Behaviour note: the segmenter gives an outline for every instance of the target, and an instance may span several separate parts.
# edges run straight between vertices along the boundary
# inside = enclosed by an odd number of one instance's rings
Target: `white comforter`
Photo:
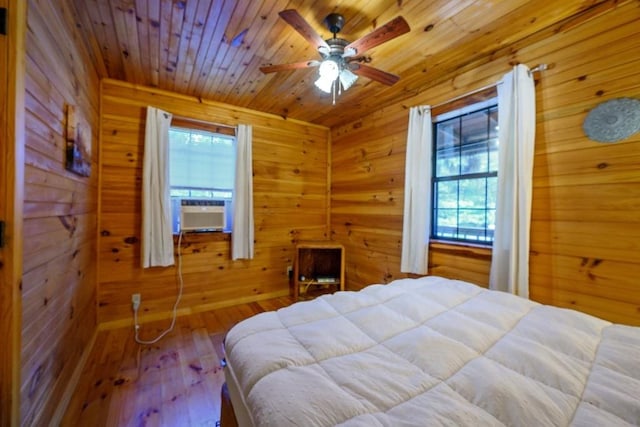
[[[435,277],[398,280],[388,285],[372,285],[359,292],[341,292],[258,315],[235,326],[226,337],[226,353],[254,424],[261,426],[414,426],[437,425],[468,426],[617,426],[640,425],[640,328],[613,324],[575,311],[546,306],[501,292],[491,291],[467,283]]]

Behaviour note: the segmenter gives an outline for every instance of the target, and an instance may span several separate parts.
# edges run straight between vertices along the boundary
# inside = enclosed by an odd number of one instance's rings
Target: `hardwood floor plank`
[[[120,418],[121,425],[134,426],[158,426],[163,425],[160,410],[162,398],[162,365],[160,361],[163,354],[163,350],[169,350],[173,347],[170,341],[170,335],[166,336],[167,342],[156,345],[147,346],[143,347],[141,354],[140,374],[137,380],[133,383],[124,385],[121,390],[127,392],[128,397],[125,401],[131,400],[136,402],[133,411],[123,411]]]
[[[291,304],[294,300],[288,296],[179,317],[173,330],[157,343],[150,345],[141,345],[135,342],[133,328],[106,330],[99,332],[93,349],[60,426],[157,426],[161,427],[188,426],[215,426],[219,424],[221,407],[221,388],[224,382],[224,373],[220,363],[224,357],[223,341],[227,331],[240,321],[261,312],[277,309]],[[168,321],[145,323],[139,331],[142,339],[150,340],[156,337],[168,327]]]
[[[188,391],[188,396],[187,401],[191,425],[208,425],[215,426],[220,408],[216,403],[216,399],[210,398],[213,396],[208,376],[217,374],[217,372],[209,372],[205,370],[204,364],[195,348],[192,336],[193,324],[188,327],[182,327],[182,341],[180,349],[183,362],[181,366],[184,384]],[[203,324],[201,318],[198,324]]]
[[[163,425],[182,425],[188,422],[194,423],[194,419],[189,410],[191,405],[191,391],[189,387],[193,382],[190,376],[193,372],[189,367],[194,365],[195,361],[193,356],[190,351],[191,345],[191,329],[186,325],[181,323],[176,329],[175,343],[176,355],[176,365],[172,366],[172,369],[162,369],[161,376],[162,419]]]
[[[83,413],[83,419],[92,420],[96,418],[93,414],[99,413],[99,409],[96,404],[90,405],[87,403],[89,394],[97,388],[97,380],[91,385],[91,380],[97,377],[102,361],[101,359],[104,352],[97,351],[96,349],[101,349],[106,348],[108,339],[111,337],[103,333],[97,335],[94,345],[95,346],[90,355],[80,380],[76,388],[74,396],[70,402],[65,415],[62,420],[62,425],[72,425],[72,420],[68,419],[70,414]],[[94,399],[93,402],[100,404],[103,399]],[[80,395],[80,399],[75,397]]]
[[[105,369],[106,383],[111,386],[110,400],[105,410],[106,412],[107,426],[115,426],[124,425],[123,417],[135,410],[136,401],[135,396],[131,396],[131,391],[138,381],[141,374],[141,369],[142,347],[134,341],[134,332],[129,328],[110,331],[116,341],[121,342],[124,348],[119,359],[114,357],[112,362],[109,367]]]

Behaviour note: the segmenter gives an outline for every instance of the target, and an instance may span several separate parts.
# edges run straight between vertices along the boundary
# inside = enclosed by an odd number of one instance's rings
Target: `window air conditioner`
[[[190,200],[184,199],[181,201],[180,214],[180,229],[183,231],[199,231],[224,230],[226,226],[226,221],[224,201],[214,200]]]

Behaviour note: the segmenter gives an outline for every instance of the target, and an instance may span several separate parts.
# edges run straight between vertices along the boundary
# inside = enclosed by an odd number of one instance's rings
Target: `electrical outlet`
[[[131,300],[132,302],[132,306],[133,310],[138,310],[139,307],[141,302],[141,295],[138,293],[134,294],[132,294]]]
[[[293,266],[289,265],[288,264],[286,271],[287,277],[290,278],[293,276]]]

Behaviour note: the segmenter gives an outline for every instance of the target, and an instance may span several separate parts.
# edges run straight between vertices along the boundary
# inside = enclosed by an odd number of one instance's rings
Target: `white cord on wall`
[[[177,314],[177,308],[182,297],[184,284],[183,282],[182,269],[181,248],[182,230],[179,235],[178,246],[178,267],[179,289],[178,294],[173,309],[172,321],[168,329],[161,333],[159,336],[152,340],[141,340],[139,337],[139,333],[140,325],[138,325],[137,313],[140,306],[134,304],[133,308],[134,316],[135,340],[138,344],[150,345],[156,343],[170,332],[172,331],[175,325]]]

